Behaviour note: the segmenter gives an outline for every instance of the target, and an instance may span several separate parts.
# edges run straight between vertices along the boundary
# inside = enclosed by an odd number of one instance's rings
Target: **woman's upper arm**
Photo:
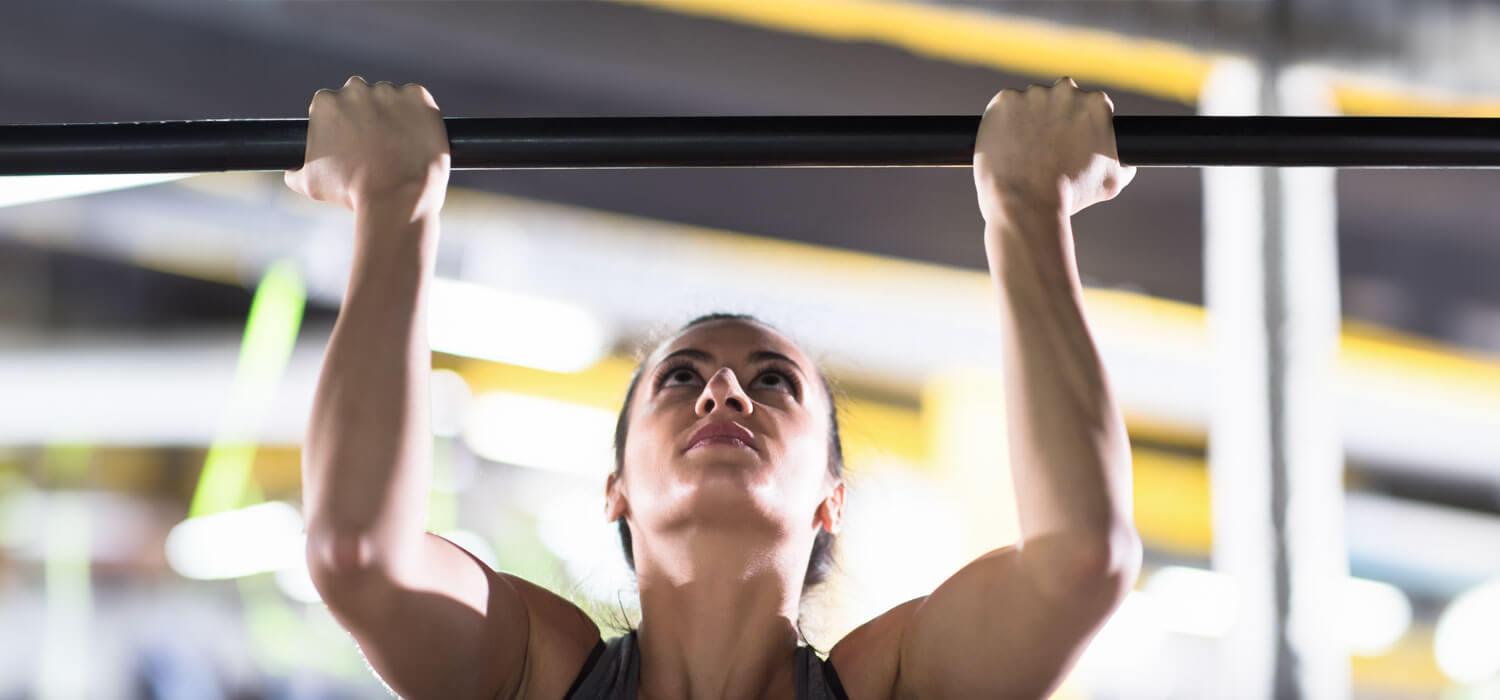
[[[434,534],[421,537],[418,555],[394,572],[327,573],[313,576],[332,614],[352,635],[372,668],[390,688],[404,698],[475,698],[561,696],[598,638],[598,629],[584,613],[565,599],[519,578],[494,571],[460,547]]]
[[[1128,591],[1130,585],[1109,579],[1083,580],[1066,593],[1044,590],[1039,582],[1050,580],[1052,572],[1031,571],[1040,562],[1044,567],[1067,558],[1068,553],[1047,551],[1050,544],[1065,548],[1066,544],[1043,542],[1027,543],[1028,563],[1018,547],[1006,547],[986,553],[955,573],[911,611],[901,636],[895,697],[974,697],[1043,698],[1062,682],[1070,668]]]

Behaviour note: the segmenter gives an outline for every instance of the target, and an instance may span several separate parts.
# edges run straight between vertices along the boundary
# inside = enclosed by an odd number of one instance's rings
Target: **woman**
[[[1126,431],[1083,317],[1070,223],[1072,213],[1116,195],[1135,173],[1117,162],[1109,98],[1068,81],[998,93],[986,107],[976,140],[974,169],[988,261],[1000,300],[1009,435],[1022,535],[1020,543],[991,551],[965,566],[930,594],[895,607],[847,634],[822,661],[796,645],[799,592],[842,517],[844,500],[831,398],[821,375],[797,345],[770,327],[746,318],[713,318],[691,325],[652,352],[636,374],[617,429],[617,467],[606,483],[606,518],[623,521],[621,537],[638,576],[642,614],[639,630],[603,645],[597,626],[570,602],[521,578],[493,571],[457,546],[423,531],[430,467],[425,308],[449,168],[446,133],[436,103],[420,85],[367,84],[355,76],[340,91],[320,90],[312,100],[306,164],[285,177],[292,189],[355,212],[355,254],[346,298],[330,341],[303,453],[309,568],[327,605],[392,690],[413,698],[758,698],[1042,697],[1052,691],[1134,582],[1141,554],[1131,515],[1130,460]]]

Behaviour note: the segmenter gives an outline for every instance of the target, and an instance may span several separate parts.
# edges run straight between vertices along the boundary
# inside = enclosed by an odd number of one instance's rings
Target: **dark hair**
[[[803,581],[802,594],[823,581],[833,566],[833,554],[834,534],[820,528],[815,537],[806,574]],[[613,444],[615,460],[614,472],[617,479],[623,474],[625,446],[631,408],[635,392],[650,353],[644,354],[630,381],[617,422]],[[820,382],[829,398],[829,420],[830,424],[828,472],[836,478],[842,478],[844,464],[834,395],[829,383],[820,369],[814,368]],[[677,330],[673,337],[697,325],[720,320],[735,320],[751,322],[774,329],[768,324],[748,314],[710,313],[693,319]],[[633,572],[635,567],[631,533],[625,518],[621,517],[617,522],[625,560]]]

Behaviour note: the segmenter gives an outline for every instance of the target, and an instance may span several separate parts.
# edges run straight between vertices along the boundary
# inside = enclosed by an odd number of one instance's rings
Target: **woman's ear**
[[[613,473],[608,476],[606,483],[606,493],[605,516],[607,522],[613,522],[626,513],[628,505],[623,493],[623,480]]]
[[[840,479],[835,485],[832,492],[820,504],[817,515],[817,521],[820,526],[832,534],[838,534],[841,529],[843,516],[846,491],[844,482]]]

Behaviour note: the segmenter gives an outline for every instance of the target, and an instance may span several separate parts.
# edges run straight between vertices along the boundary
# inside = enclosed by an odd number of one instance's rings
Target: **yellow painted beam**
[[[1083,83],[1094,83],[1190,104],[1195,102],[1213,59],[1210,55],[1165,42],[1128,37],[1110,32],[1072,27],[967,8],[921,3],[871,0],[615,0],[619,2],[836,40],[877,42],[903,48],[919,56],[998,69],[1042,79],[1068,75]],[[990,96],[982,95],[974,110],[979,113]]]
[[[1211,64],[1225,53],[1203,51],[1191,46],[1001,14],[993,11],[931,3],[890,0],[613,0],[619,2],[833,40],[875,42],[903,48],[918,56],[989,68],[1045,80],[1067,75],[1084,82],[1194,105]],[[1344,115],[1500,117],[1500,98],[1477,98],[1440,94],[1426,88],[1372,79],[1363,75],[1337,74],[1333,79],[1336,105]]]

